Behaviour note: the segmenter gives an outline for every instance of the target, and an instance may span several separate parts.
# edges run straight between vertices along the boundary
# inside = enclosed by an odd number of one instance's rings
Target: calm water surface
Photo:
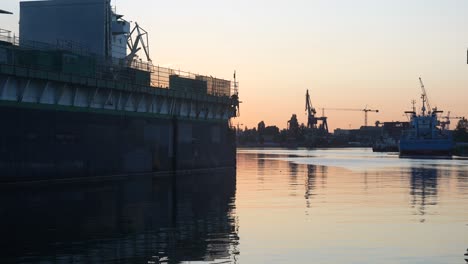
[[[464,263],[463,254],[468,246],[468,160],[457,159],[443,160],[399,159],[397,155],[377,154],[368,149],[308,150],[239,150],[236,203],[239,222],[239,263]]]
[[[0,231],[2,235],[0,263],[432,263],[465,263],[463,255],[468,247],[468,159],[399,159],[397,155],[372,153],[369,149],[301,150],[274,149],[239,149],[237,173],[227,171],[189,175],[178,175],[176,181],[169,177],[146,178],[136,177],[94,182],[41,183],[0,186]]]

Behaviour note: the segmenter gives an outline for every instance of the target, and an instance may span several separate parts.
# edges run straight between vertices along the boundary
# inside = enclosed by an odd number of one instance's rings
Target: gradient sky
[[[241,117],[233,121],[252,128],[262,119],[268,125],[276,125],[283,128],[293,113],[297,114],[300,122],[306,122],[305,106],[305,90],[310,89],[313,107],[344,108],[371,108],[380,110],[379,114],[369,113],[369,122],[407,120],[402,112],[411,109],[411,99],[419,100],[420,90],[418,77],[422,76],[432,105],[451,112],[453,116],[468,116],[468,68],[466,55],[468,44],[468,1],[462,0],[294,0],[287,1],[265,0],[248,1],[182,0],[163,1],[148,0],[112,0],[119,13],[124,14],[127,20],[136,21],[149,32],[151,57],[154,63],[208,75],[230,79],[235,69],[240,83]],[[364,124],[364,113],[358,112],[326,111],[330,128],[356,128]],[[19,0],[1,0],[0,8],[14,12],[14,16],[0,15],[0,27],[18,32]]]

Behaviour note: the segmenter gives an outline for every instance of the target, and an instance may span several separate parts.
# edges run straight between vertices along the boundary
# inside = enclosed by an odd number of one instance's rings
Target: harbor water
[[[465,263],[464,256],[468,246],[468,160],[455,157],[451,159],[403,159],[392,153],[374,153],[369,149],[347,149],[300,150],[292,149],[239,149],[237,156],[237,171],[220,171],[151,177],[146,176],[109,178],[83,182],[70,180],[64,181],[5,184],[0,185],[0,230],[2,235],[0,263],[425,263]]]

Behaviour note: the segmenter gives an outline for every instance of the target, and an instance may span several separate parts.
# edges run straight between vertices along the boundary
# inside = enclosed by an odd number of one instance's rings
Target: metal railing
[[[59,39],[56,40],[56,44],[53,44],[35,41],[23,39],[21,39],[10,31],[2,29],[0,29],[0,41],[8,42],[15,46],[20,46],[21,48],[35,50],[42,50],[46,51],[57,50],[64,50],[72,52],[76,54],[87,56],[92,55],[89,49],[86,45],[79,43],[67,40],[63,40]]]
[[[0,29],[0,41],[6,42],[14,44],[14,40],[15,38],[11,36],[12,32],[4,29]]]
[[[218,78],[211,76],[200,75],[185,71],[172,69],[167,67],[156,66],[149,62],[144,62],[137,59],[130,61],[126,59],[100,57],[92,54],[87,47],[79,43],[69,41],[57,40],[56,45],[52,44],[34,41],[22,40],[18,37],[13,35],[11,31],[0,29],[0,41],[9,42],[14,46],[18,46],[24,49],[48,51],[59,50],[68,51],[74,54],[85,56],[89,56],[96,60],[96,76],[100,78],[114,81],[119,80],[132,80],[134,74],[127,69],[133,69],[148,72],[150,76],[150,87],[170,89],[170,76],[176,76],[189,79],[205,81],[207,85],[207,94],[215,96],[231,96],[239,86],[238,82]],[[35,68],[49,70],[43,65],[34,65]]]

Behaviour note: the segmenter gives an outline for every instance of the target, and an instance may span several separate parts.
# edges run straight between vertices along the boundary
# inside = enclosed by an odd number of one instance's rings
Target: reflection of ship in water
[[[420,222],[425,222],[425,217],[428,213],[428,207],[437,205],[438,191],[437,192],[438,180],[438,172],[436,168],[411,168],[410,192],[412,199],[411,204],[413,208],[417,209],[416,215],[418,215],[421,217]]]
[[[0,219],[1,246],[3,253],[0,257],[0,263],[143,263],[160,258],[168,259],[169,263],[204,260],[209,261],[236,257],[237,233],[236,223],[231,211],[234,205],[236,180],[234,172],[223,172],[214,174],[177,176],[179,180],[174,184],[171,177],[129,179],[99,182],[19,185],[1,186]]]
[[[289,177],[288,190],[290,191],[289,196],[297,196],[297,189],[302,187],[302,183],[298,183],[298,174],[304,165],[300,165],[294,162],[290,161],[289,163],[288,161]],[[289,158],[293,157],[293,155],[288,155]]]
[[[296,182],[294,181],[296,180],[299,169],[299,165],[298,164],[293,162],[289,162],[288,164],[289,168],[290,180],[291,178],[292,182]]]

